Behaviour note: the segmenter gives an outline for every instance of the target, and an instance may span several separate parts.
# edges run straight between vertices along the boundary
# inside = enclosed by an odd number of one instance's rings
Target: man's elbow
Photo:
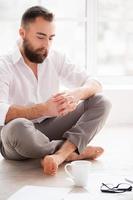
[[[93,80],[93,84],[96,91],[97,92],[102,92],[103,88],[101,83],[99,81],[95,80]]]

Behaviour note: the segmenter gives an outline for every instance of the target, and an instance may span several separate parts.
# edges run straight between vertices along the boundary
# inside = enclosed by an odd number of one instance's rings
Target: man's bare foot
[[[48,175],[55,175],[57,173],[58,167],[59,165],[63,163],[70,154],[76,150],[76,148],[75,144],[71,143],[70,141],[66,140],[59,150],[54,154],[45,156],[44,159],[41,160],[41,164],[44,170],[44,173]]]
[[[100,155],[101,157],[101,155],[104,151],[105,150],[101,147],[97,147],[90,146],[86,147],[86,149],[80,154],[76,154],[78,153],[74,152],[67,157],[66,161],[72,161],[76,160],[89,159],[93,160],[99,157]]]
[[[61,156],[57,154],[52,154],[54,155],[48,155],[44,157],[45,158],[41,160],[41,164],[44,170],[44,174],[51,175],[55,175],[57,173],[58,167],[64,160],[63,160]]]

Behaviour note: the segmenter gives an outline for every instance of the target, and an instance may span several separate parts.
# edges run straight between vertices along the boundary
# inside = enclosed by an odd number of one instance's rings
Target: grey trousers
[[[110,110],[111,106],[110,102],[101,94],[96,95],[91,97],[84,101],[80,102],[76,109],[72,112],[62,117],[55,117],[46,119],[40,123],[34,123],[27,119],[23,118],[18,118],[11,121],[9,123],[2,127],[1,132],[1,139],[2,143],[1,148],[1,153],[5,159],[18,160],[22,160],[30,158],[41,158],[48,154],[52,154],[59,149],[65,140],[68,140],[77,146],[77,152],[81,153],[96,134],[96,133],[100,131],[104,124]]]

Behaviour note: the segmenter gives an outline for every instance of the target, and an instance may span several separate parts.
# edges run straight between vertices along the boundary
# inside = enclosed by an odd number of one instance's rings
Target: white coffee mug
[[[78,186],[86,186],[88,182],[88,178],[90,173],[91,163],[91,162],[84,160],[78,160],[76,161],[72,161],[72,162],[65,165],[65,170],[66,172],[69,176],[74,182],[75,185]]]

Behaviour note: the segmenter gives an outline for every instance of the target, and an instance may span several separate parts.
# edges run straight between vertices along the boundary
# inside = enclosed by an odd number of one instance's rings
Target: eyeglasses
[[[106,184],[102,183],[101,188],[100,187],[101,192],[112,193],[123,193],[127,191],[132,191],[132,186],[130,184],[126,183],[121,183],[115,186],[114,186],[111,184]]]

